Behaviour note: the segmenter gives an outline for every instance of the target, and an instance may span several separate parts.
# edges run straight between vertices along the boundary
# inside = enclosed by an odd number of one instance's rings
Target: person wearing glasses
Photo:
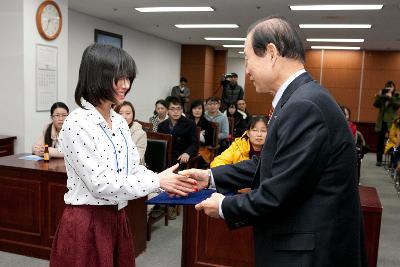
[[[227,148],[229,147],[228,141],[229,131],[229,122],[227,116],[222,113],[219,109],[221,103],[219,98],[214,96],[212,96],[207,99],[206,105],[207,107],[206,113],[205,111],[204,116],[208,121],[214,122],[218,124],[218,126],[219,134],[218,132],[219,148],[217,154],[219,154]]]
[[[255,155],[259,156],[265,141],[267,134],[267,119],[263,116],[254,116],[251,121],[247,128],[247,129],[241,137],[235,139],[230,146],[212,161],[210,165],[211,168],[218,166],[229,164],[234,164],[238,162],[252,158]]]
[[[61,158],[65,155],[57,150],[59,144],[58,140],[58,136],[64,122],[69,113],[69,109],[65,103],[59,102],[55,102],[51,107],[50,111],[52,122],[45,127],[42,133],[32,147],[32,154],[39,156],[43,156],[44,151],[45,147],[45,144],[47,144],[49,148],[49,154],[50,158]]]
[[[182,115],[183,113],[183,105],[180,99],[175,97],[169,97],[168,119],[159,124],[158,129],[158,133],[171,134],[172,136],[172,164],[179,163],[180,170],[185,169],[190,158],[197,155],[198,151],[199,142],[196,135],[196,126],[194,121],[189,119]],[[174,220],[176,217],[176,206],[168,206],[168,213],[167,215],[170,220]],[[155,207],[153,213],[155,213],[158,207]]]
[[[173,97],[169,98],[168,119],[159,124],[158,129],[158,133],[171,134],[173,138],[172,147],[172,162],[173,164],[177,163],[181,164],[181,168],[184,167],[191,157],[197,155],[198,149],[198,141],[196,135],[196,127],[195,122],[191,120],[182,115],[183,113],[183,108],[182,103],[179,98]]]

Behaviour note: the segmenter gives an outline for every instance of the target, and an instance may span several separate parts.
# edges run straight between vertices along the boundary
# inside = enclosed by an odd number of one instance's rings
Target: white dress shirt
[[[158,175],[139,164],[140,160],[136,145],[132,142],[130,130],[125,119],[114,111],[110,109],[110,115],[112,123],[112,130],[108,127],[104,117],[88,102],[82,99],[82,104],[86,109],[79,108],[75,110],[66,118],[59,136],[59,151],[63,153],[68,176],[67,185],[68,191],[64,197],[65,203],[72,205],[118,205],[118,209],[125,207],[128,200],[142,197],[158,189],[160,185]]]
[[[284,92],[291,82],[303,73],[306,72],[305,69],[300,69],[302,70],[299,70],[290,76],[280,87],[277,91],[272,102],[272,105],[274,109],[281,98]]]

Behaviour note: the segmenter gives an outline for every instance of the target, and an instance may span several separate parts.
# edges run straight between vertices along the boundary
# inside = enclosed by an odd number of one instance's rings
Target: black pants
[[[378,134],[377,152],[376,154],[377,158],[377,162],[381,163],[382,161],[382,157],[384,150],[385,143],[386,137],[387,132],[388,134],[388,128],[386,122],[382,122],[382,125],[380,133],[379,131]]]

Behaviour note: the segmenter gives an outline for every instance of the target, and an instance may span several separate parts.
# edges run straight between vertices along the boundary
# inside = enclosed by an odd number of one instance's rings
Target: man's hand
[[[187,194],[193,192],[197,191],[197,186],[198,182],[190,177],[174,173],[174,171],[179,167],[179,163],[169,168],[158,174],[160,182],[160,187],[169,193],[170,196],[178,195],[183,196],[187,196]]]
[[[197,180],[198,184],[198,190],[200,190],[206,188],[209,183],[209,175],[208,175],[210,170],[195,169],[191,168],[193,169],[189,169],[181,171],[178,174],[186,176],[194,179]]]
[[[182,154],[176,159],[180,161],[180,163],[187,163],[189,160],[190,156],[188,153],[184,153]]]
[[[213,193],[210,198],[208,198],[195,206],[196,210],[201,211],[199,210],[204,210],[205,214],[211,217],[215,218],[219,218],[219,202],[223,200],[225,196],[219,193]]]

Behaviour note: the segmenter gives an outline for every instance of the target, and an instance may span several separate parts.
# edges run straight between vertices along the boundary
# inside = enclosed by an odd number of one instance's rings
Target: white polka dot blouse
[[[109,110],[112,122],[112,129],[110,129],[101,114],[87,101],[82,100],[82,104],[86,109],[79,108],[75,110],[66,118],[59,136],[59,151],[63,153],[68,177],[67,184],[68,191],[64,197],[65,203],[73,205],[118,205],[118,209],[125,207],[128,200],[138,198],[158,189],[160,185],[158,175],[139,164],[140,160],[136,146],[132,141],[129,128],[125,120],[113,110]]]

